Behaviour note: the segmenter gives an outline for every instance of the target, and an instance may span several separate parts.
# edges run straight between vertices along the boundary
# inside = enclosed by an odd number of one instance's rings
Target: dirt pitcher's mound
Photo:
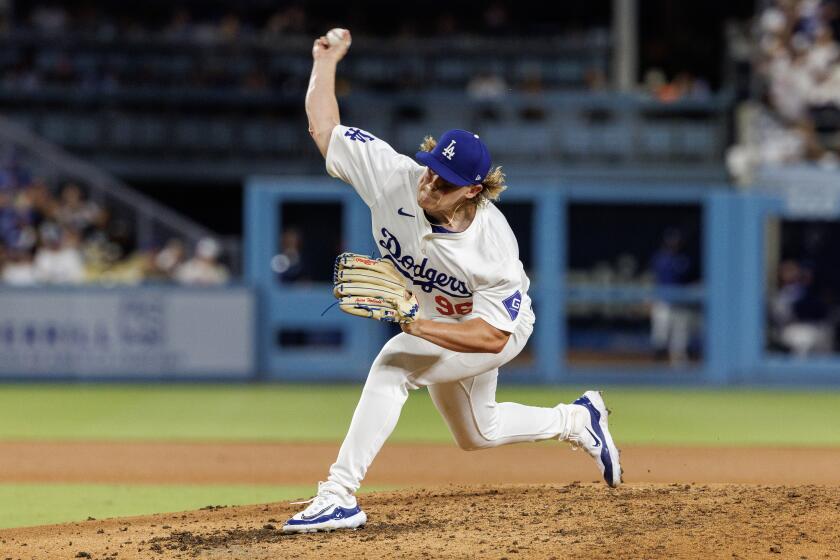
[[[287,504],[205,509],[200,511],[0,531],[0,558],[41,559],[89,558],[111,560],[162,558],[264,559],[293,558],[584,558],[837,558],[840,550],[840,491],[837,487],[732,485],[632,484],[613,491],[602,484],[574,484],[545,486],[453,486],[430,490],[411,490],[365,495],[361,502],[369,517],[368,526],[357,531],[295,535],[282,535],[281,524],[298,507]]]

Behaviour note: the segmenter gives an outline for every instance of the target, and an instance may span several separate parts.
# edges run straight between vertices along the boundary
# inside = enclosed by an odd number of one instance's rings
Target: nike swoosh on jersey
[[[410,214],[404,211],[403,207],[400,207],[398,210],[398,214],[402,216],[411,217],[415,217],[415,215]]]

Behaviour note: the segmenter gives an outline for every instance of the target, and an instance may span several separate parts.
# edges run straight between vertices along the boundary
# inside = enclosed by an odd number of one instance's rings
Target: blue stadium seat
[[[116,117],[109,119],[107,128],[106,141],[110,145],[119,149],[132,147],[134,143],[134,138],[135,120],[122,115],[117,115]]]
[[[273,151],[288,153],[300,153],[310,141],[306,129],[291,123],[274,121],[267,123],[268,133],[270,140],[269,144]]]
[[[720,143],[717,136],[717,131],[714,126],[704,123],[686,123],[680,127],[680,140],[678,143],[678,154],[694,159],[706,159],[716,156],[720,149]]]
[[[632,148],[633,141],[631,128],[625,124],[619,122],[592,126],[593,132],[594,140],[598,147],[596,152],[615,158],[628,158]]]
[[[259,153],[270,151],[271,147],[270,131],[263,121],[257,120],[244,121],[241,126],[242,142],[243,146],[248,152]]]
[[[580,157],[585,156],[590,153],[592,142],[591,131],[586,124],[577,119],[567,119],[560,121],[553,122],[553,129],[556,140],[557,151],[563,156]]]
[[[57,114],[52,114],[43,118],[40,123],[40,133],[48,139],[59,144],[68,144],[71,139],[71,129],[72,125],[65,115]]]
[[[290,123],[271,121],[249,120],[241,123],[238,129],[242,150],[249,153],[267,155],[272,154],[285,155],[299,153],[311,142],[305,129]]]
[[[205,141],[209,147],[219,150],[226,150],[234,147],[234,132],[232,124],[229,120],[215,120],[208,123],[208,135]]]
[[[676,137],[677,130],[673,124],[656,124],[650,123],[641,126],[638,133],[639,137],[638,147],[641,155],[644,157],[658,159],[664,159],[670,156],[674,150],[674,141]]]
[[[401,70],[399,64],[395,64],[394,61],[388,58],[376,57],[372,57],[365,60],[363,64],[355,64],[353,67],[353,73],[355,78],[363,80],[378,81],[393,81]]]
[[[432,130],[428,124],[407,124],[398,127],[395,138],[388,140],[397,151],[409,155],[414,155],[426,135],[439,135],[441,131]]]
[[[544,123],[531,123],[514,122],[501,124],[489,124],[482,126],[478,131],[492,153],[501,154],[523,160],[535,160],[548,158],[551,154],[552,144],[552,135],[549,126]]]
[[[441,83],[451,83],[455,82],[465,85],[472,76],[471,70],[467,61],[460,59],[456,59],[443,57],[432,62],[432,72],[431,79],[436,82]]]
[[[172,140],[175,147],[188,150],[196,149],[196,147],[203,146],[205,133],[204,121],[196,119],[183,119],[185,120],[176,121],[174,125],[173,136]]]
[[[97,121],[83,116],[72,120],[71,145],[78,147],[95,147],[99,141],[100,129]]]
[[[133,130],[131,135],[135,147],[152,148],[156,147],[167,138],[167,129],[166,122],[159,118],[148,116],[136,120],[133,126]]]

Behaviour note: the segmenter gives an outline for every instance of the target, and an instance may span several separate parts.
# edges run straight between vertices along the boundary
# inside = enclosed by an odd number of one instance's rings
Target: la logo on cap
[[[455,148],[456,140],[452,139],[450,143],[447,147],[442,150],[442,155],[446,157],[447,159],[451,161],[455,154]]]

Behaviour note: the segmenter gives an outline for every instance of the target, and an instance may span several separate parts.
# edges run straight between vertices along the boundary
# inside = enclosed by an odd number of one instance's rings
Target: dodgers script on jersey
[[[520,321],[533,325],[534,317],[528,292],[529,280],[520,261],[517,241],[502,213],[492,203],[479,207],[473,222],[465,231],[456,233],[436,233],[417,202],[417,184],[426,168],[409,157],[399,154],[384,141],[361,129],[338,125],[333,130],[326,157],[326,167],[329,174],[352,185],[371,210],[373,236],[382,257],[390,259],[401,273],[410,280],[410,288],[420,304],[420,318],[456,321],[479,318],[506,332],[513,332]]]

